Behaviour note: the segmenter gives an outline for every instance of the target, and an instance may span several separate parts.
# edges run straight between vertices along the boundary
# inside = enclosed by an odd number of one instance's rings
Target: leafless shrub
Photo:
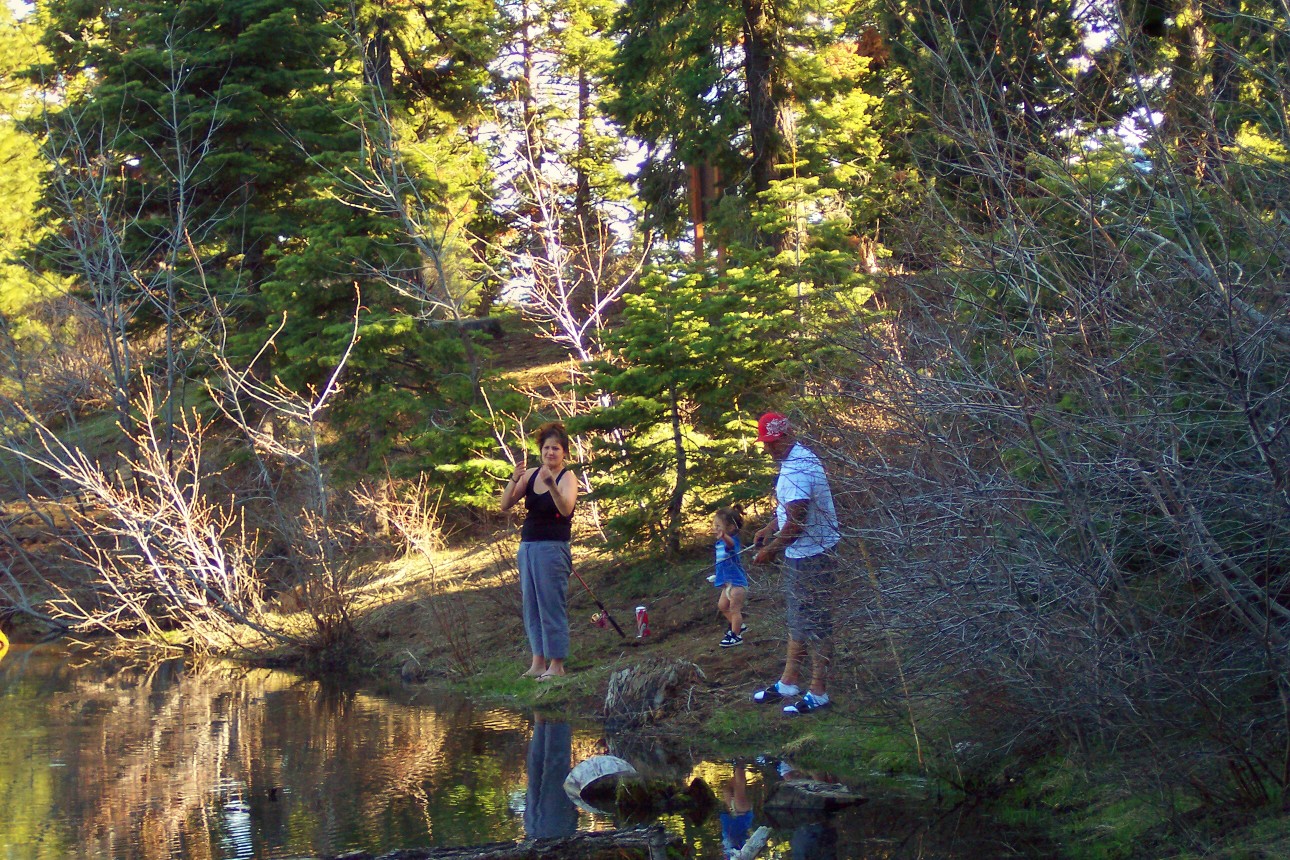
[[[112,401],[109,359],[94,331],[92,318],[80,302],[70,296],[58,296],[34,303],[26,308],[28,336],[18,342],[5,338],[0,356],[3,361],[3,377],[11,382],[11,397],[0,396],[0,409],[6,408],[6,401],[20,401],[26,409],[48,421],[73,420],[109,407]]]
[[[493,564],[483,576],[483,594],[494,603],[496,609],[508,617],[523,618],[520,581],[513,543],[495,537],[488,545],[495,560]]]
[[[424,476],[408,488],[399,490],[390,480],[377,490],[370,489],[358,494],[359,504],[397,535],[407,552],[419,555],[428,566],[427,597],[419,603],[433,619],[435,638],[446,646],[447,657],[454,672],[464,676],[474,673],[477,662],[474,632],[466,621],[471,615],[475,585],[456,572],[444,568],[440,562],[445,545],[439,503],[442,493],[432,495],[428,480]]]
[[[397,487],[392,480],[386,480],[379,488],[361,487],[355,490],[355,499],[359,506],[383,528],[388,530],[398,537],[408,551],[418,553],[431,562],[444,547],[443,526],[439,511],[439,503],[442,496],[442,490],[432,496],[431,487],[423,475],[407,489]]]
[[[446,647],[446,656],[454,673],[464,677],[475,674],[478,656],[475,644],[476,632],[468,621],[474,596],[466,593],[459,578],[453,576],[442,567],[432,564],[430,569],[428,595],[420,604],[427,609],[433,619],[435,638]]]
[[[212,499],[207,492],[212,470],[203,460],[203,444],[208,425],[195,415],[180,414],[179,446],[168,447],[153,430],[157,416],[152,396],[145,396],[136,404],[140,417],[132,439],[135,456],[124,460],[124,468],[108,470],[85,453],[61,440],[33,416],[28,416],[37,433],[38,447],[9,450],[79,491],[78,503],[56,505],[61,522],[53,534],[67,555],[93,576],[76,584],[43,579],[58,595],[44,603],[49,617],[73,629],[100,630],[119,635],[143,630],[158,636],[182,626],[205,647],[238,643],[248,634],[285,639],[259,622],[261,585],[255,567],[257,538],[231,499]]]
[[[359,313],[356,309],[349,342],[323,387],[299,393],[277,380],[261,381],[248,370],[234,368],[218,350],[211,357],[223,376],[221,385],[207,387],[214,403],[251,448],[265,508],[272,520],[274,533],[287,552],[285,585],[296,590],[313,623],[311,650],[330,659],[335,650],[350,651],[357,638],[352,607],[361,569],[355,551],[364,538],[345,503],[337,499],[321,454],[322,417],[339,388],[341,377],[357,339]],[[265,342],[262,350],[271,349],[277,332]]]
[[[975,731],[999,754],[1056,738],[1088,752],[1126,737],[1160,753],[1158,767],[1206,775],[1215,799],[1256,803],[1266,790],[1290,789],[1287,647],[1290,642],[1290,502],[1286,454],[1290,449],[1290,299],[1283,287],[1290,260],[1290,224],[1267,216],[1267,188],[1290,189],[1286,165],[1233,144],[1200,181],[1158,134],[1148,139],[1149,170],[1104,140],[1104,149],[1030,154],[1020,131],[997,122],[1005,94],[985,87],[943,90],[944,103],[927,105],[936,133],[968,155],[966,163],[927,165],[971,176],[982,206],[967,211],[948,181],[929,192],[922,228],[952,249],[940,266],[891,274],[879,290],[880,314],[852,330],[835,332],[840,360],[819,384],[855,407],[814,424],[846,514],[852,583],[840,589],[848,634],[878,650],[888,634],[896,644],[886,692],[900,701],[899,678],[910,679],[916,696],[959,689]],[[963,41],[925,46],[948,80]],[[1194,753],[1186,762],[1172,746],[1181,737]],[[859,545],[874,559],[871,585]]]
[[[7,571],[8,586],[35,610],[77,629],[96,628],[118,634],[143,630],[156,636],[176,627],[189,631],[203,648],[245,643],[248,636],[291,642],[321,657],[354,650],[353,601],[361,582],[358,548],[368,539],[344,499],[336,499],[320,456],[321,415],[336,390],[349,353],[347,349],[323,389],[301,394],[233,368],[218,350],[212,358],[224,381],[208,388],[221,416],[248,445],[259,486],[220,495],[221,475],[207,461],[215,458],[207,441],[211,421],[185,411],[165,419],[149,378],[142,376],[121,452],[101,461],[61,438],[32,413],[21,413],[33,441],[19,448],[13,434],[7,447],[41,472],[28,471],[28,510],[46,522],[48,533],[77,564],[81,575],[70,583],[43,577],[56,596],[39,606],[19,588],[20,579]],[[312,623],[307,633],[285,633],[266,619],[263,599],[270,584],[291,592]],[[270,566],[264,551],[271,541],[286,550],[285,563]],[[70,488],[75,503],[60,503],[61,488]],[[258,529],[247,526],[250,511],[260,514]],[[27,565],[39,576],[39,565]]]

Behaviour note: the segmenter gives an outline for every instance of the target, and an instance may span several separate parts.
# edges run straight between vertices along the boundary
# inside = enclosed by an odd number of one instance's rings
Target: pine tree
[[[671,0],[625,3],[614,28],[620,35],[609,78],[614,91],[606,106],[609,113],[648,148],[638,182],[641,195],[649,206],[650,221],[674,236],[686,218],[683,208],[688,165],[707,165],[727,177],[742,177],[751,158],[734,143],[747,129],[748,106],[742,81],[740,56],[736,48],[742,38],[744,19],[742,9],[729,2],[693,4]],[[778,151],[773,141],[761,141],[753,148],[767,158]]]
[[[1020,3],[984,2],[929,3],[921,0],[888,4],[885,21],[895,63],[907,71],[907,92],[917,133],[909,139],[920,167],[929,175],[953,188],[963,187],[965,207],[975,207],[978,193],[994,201],[1007,197],[1006,180],[981,167],[982,160],[1001,160],[1012,173],[1023,171],[1026,157],[1033,152],[1052,154],[1063,144],[1058,131],[1072,121],[1075,102],[1067,71],[1080,46],[1071,3],[1037,0]],[[972,129],[977,141],[962,141],[959,130]],[[983,218],[999,214],[992,204],[981,209]]]
[[[48,292],[39,278],[21,259],[31,241],[50,226],[39,221],[36,212],[42,169],[36,142],[19,124],[34,111],[37,101],[33,88],[17,73],[36,61],[38,57],[33,20],[16,21],[9,8],[0,9],[0,198],[6,202],[0,214],[0,335],[11,343],[41,334],[26,310],[29,305]],[[21,368],[5,368],[5,374]],[[6,350],[17,361],[17,355]]]
[[[760,226],[787,236],[802,228],[791,249],[782,251],[752,246],[731,246],[726,268],[718,275],[705,262],[650,271],[638,291],[628,296],[621,317],[607,339],[607,357],[589,364],[588,389],[608,395],[603,405],[571,421],[571,428],[599,437],[592,467],[601,478],[594,495],[607,503],[609,527],[622,538],[647,533],[670,553],[679,550],[686,517],[730,502],[763,495],[768,465],[750,442],[757,413],[803,397],[805,371],[825,355],[831,325],[852,326],[869,292],[838,220],[802,227],[783,219],[787,207],[773,204],[762,209],[762,217],[775,220]],[[796,192],[808,201],[819,194],[799,187]]]
[[[765,364],[749,353],[783,335],[786,307],[782,294],[766,296],[747,317],[736,295],[716,290],[710,276],[700,271],[673,276],[657,271],[644,281],[639,293],[628,296],[619,325],[608,335],[609,358],[591,363],[589,385],[612,396],[608,404],[570,423],[577,432],[595,432],[603,438],[592,466],[602,478],[594,497],[609,504],[608,526],[622,537],[646,533],[672,554],[679,550],[684,513],[695,485],[705,485],[704,475],[695,475],[690,464],[698,448],[713,441],[692,424],[692,413],[701,402],[710,407],[709,423],[720,434],[726,422],[737,421],[743,390],[738,383],[749,381],[742,369]],[[715,349],[731,343],[722,332],[725,326],[738,327],[747,340],[738,338],[738,351],[732,354]],[[713,402],[718,391],[728,402]]]
[[[300,0],[244,0],[185,3],[151,0],[125,8],[94,3],[51,5],[43,41],[51,60],[33,71],[43,81],[62,81],[62,99],[47,117],[47,151],[63,165],[62,195],[52,190],[47,204],[52,212],[81,209],[77,217],[101,218],[111,233],[119,276],[140,307],[128,325],[161,325],[166,335],[167,393],[186,371],[178,345],[199,335],[251,354],[284,309],[263,292],[281,259],[301,241],[319,190],[315,181],[328,154],[358,149],[345,83],[359,68],[346,66],[346,44],[325,7]],[[85,264],[57,242],[48,243],[50,261],[74,273]],[[336,313],[343,319],[352,313],[351,287]],[[313,284],[298,283],[294,295],[313,289]],[[70,192],[67,176],[79,183]]]
[[[778,180],[835,174],[837,182],[858,189],[874,181],[874,155],[880,151],[878,130],[872,123],[885,85],[873,72],[873,61],[886,55],[863,4],[806,4],[747,0],[741,3],[683,4],[659,0],[625,5],[618,20],[622,34],[610,77],[616,92],[607,105],[613,115],[649,148],[639,179],[640,192],[650,207],[651,221],[675,237],[687,216],[696,221],[706,218],[714,198],[724,197],[746,228],[757,202]],[[726,232],[717,242],[757,241],[781,248],[784,237],[774,234],[755,236]],[[687,185],[691,193],[690,213],[681,207]],[[874,224],[881,215],[869,207],[868,223]]]

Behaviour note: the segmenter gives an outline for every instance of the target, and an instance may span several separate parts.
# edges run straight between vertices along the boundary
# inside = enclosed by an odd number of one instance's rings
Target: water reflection
[[[225,857],[240,859],[254,857],[254,846],[252,835],[251,808],[246,802],[240,799],[225,802],[222,807],[222,822],[223,836],[221,843]]]
[[[614,819],[578,811],[561,788],[573,762],[601,752],[620,754],[648,776],[680,786],[700,777],[723,799],[719,815],[677,814],[660,819],[702,860],[727,857],[762,823],[774,829],[763,858],[971,859],[1028,856],[1001,841],[1000,830],[975,817],[878,797],[832,817],[789,815],[764,806],[777,783],[799,777],[787,762],[704,762],[683,738],[671,744],[643,735],[602,738],[600,729],[455,699],[417,703],[320,685],[283,672],[177,661],[146,667],[88,661],[60,648],[15,646],[0,669],[0,858],[19,860],[72,857],[108,860],[219,860],[326,856],[361,850],[376,853],[430,845],[465,845],[613,827]]]
[[[724,807],[720,815],[722,848],[726,857],[732,857],[741,851],[750,834],[753,821],[753,805],[748,795],[747,786],[747,765],[741,758],[734,762],[731,775],[723,787],[722,796]]]
[[[835,822],[838,816],[810,811],[789,812],[767,810],[767,821],[783,829],[789,829],[789,856],[794,860],[835,860],[838,856],[838,838]],[[776,774],[785,782],[812,780],[823,782],[835,782],[833,775],[825,773],[809,773],[800,770],[788,762],[779,762],[776,766]]]
[[[563,783],[572,768],[571,755],[572,729],[568,722],[553,722],[538,714],[535,719],[527,757],[527,772],[528,784],[524,820],[526,835],[532,839],[573,835],[578,825],[578,811],[563,789]]]
[[[467,844],[524,837],[525,823],[508,807],[509,794],[525,790],[530,721],[523,714],[458,701],[412,706],[359,692],[330,689],[286,673],[224,665],[192,667],[179,660],[148,668],[79,662],[73,653],[50,648],[15,648],[0,668],[0,809],[0,857],[17,858],[72,856],[127,860],[183,856],[194,860],[335,854],[355,850],[379,851],[423,845]],[[570,764],[574,739],[568,723],[542,734],[550,783],[558,790]],[[565,810],[549,826],[567,829],[578,826],[578,812]],[[595,743],[590,736],[577,742],[581,749]]]

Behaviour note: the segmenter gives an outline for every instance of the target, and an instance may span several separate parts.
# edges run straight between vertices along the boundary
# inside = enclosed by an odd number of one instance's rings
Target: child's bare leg
[[[742,609],[745,601],[746,591],[744,587],[731,587],[726,590],[729,596],[727,616],[730,624],[730,628],[736,635],[740,635],[740,631],[743,623]]]

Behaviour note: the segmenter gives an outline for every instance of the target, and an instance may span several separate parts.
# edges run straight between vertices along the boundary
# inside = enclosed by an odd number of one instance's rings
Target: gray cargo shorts
[[[784,557],[783,562],[783,590],[785,595],[787,624],[791,639],[798,642],[817,641],[829,638],[832,632],[832,606],[838,563],[837,551],[832,549],[823,553],[799,559]]]

